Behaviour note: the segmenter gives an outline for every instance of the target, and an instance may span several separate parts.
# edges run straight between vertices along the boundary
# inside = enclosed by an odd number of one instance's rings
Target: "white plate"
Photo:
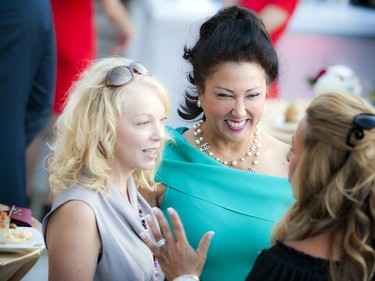
[[[36,249],[45,247],[44,240],[42,235],[37,229],[30,227],[17,227],[17,230],[28,229],[30,229],[32,233],[32,237],[24,243],[19,244],[9,243],[0,243],[0,252],[15,253],[21,252],[27,250]]]
[[[274,120],[274,127],[277,129],[286,131],[291,132],[295,132],[297,128],[298,124],[298,122],[285,122],[285,116],[283,115],[278,115]],[[299,118],[300,119],[303,117]]]

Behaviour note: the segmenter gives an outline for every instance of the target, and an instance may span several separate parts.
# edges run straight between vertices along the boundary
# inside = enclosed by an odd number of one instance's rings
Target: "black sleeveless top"
[[[329,261],[324,259],[314,257],[299,251],[286,245],[279,240],[271,249],[263,250],[257,259],[252,270],[245,281],[324,281],[328,281],[329,269]]]

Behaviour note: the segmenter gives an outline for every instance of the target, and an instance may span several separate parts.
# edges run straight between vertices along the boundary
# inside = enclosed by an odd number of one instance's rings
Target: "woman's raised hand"
[[[154,237],[157,242],[154,244],[145,232],[141,233],[142,239],[151,250],[158,261],[167,279],[172,280],[179,276],[189,274],[199,276],[203,268],[206,258],[210,242],[214,232],[210,231],[203,236],[196,251],[191,247],[186,237],[184,228],[180,219],[176,211],[172,208],[168,208],[167,211],[170,217],[174,231],[174,237],[166,218],[160,209],[156,208],[153,208],[154,213],[159,223],[161,234],[148,215],[146,218],[147,222]]]

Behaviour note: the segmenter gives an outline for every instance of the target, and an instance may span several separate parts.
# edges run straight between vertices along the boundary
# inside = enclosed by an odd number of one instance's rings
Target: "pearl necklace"
[[[248,172],[255,173],[256,171],[255,167],[258,163],[258,158],[260,155],[260,151],[261,145],[260,141],[261,137],[259,128],[257,126],[254,133],[254,137],[252,143],[249,148],[249,150],[243,157],[238,160],[230,161],[224,161],[217,157],[216,158],[211,150],[210,152],[210,147],[209,143],[204,140],[202,133],[201,127],[204,121],[200,120],[193,126],[194,130],[195,143],[200,150],[219,162],[227,166],[237,166],[239,162],[243,162],[254,153],[254,158],[252,162],[251,161],[252,166],[247,168]]]

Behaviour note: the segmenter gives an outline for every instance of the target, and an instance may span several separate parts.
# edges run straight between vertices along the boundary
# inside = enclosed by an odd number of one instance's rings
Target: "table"
[[[292,103],[294,103],[300,114],[300,118],[302,118],[306,109],[311,101],[311,99],[298,99],[294,100],[278,99],[266,100],[264,117],[259,124],[259,128],[263,131],[284,142],[290,144],[292,135],[293,135],[294,131],[289,128],[287,129],[279,128],[276,124],[276,118],[282,118],[287,107]],[[296,123],[293,127],[297,127]]]
[[[40,257],[46,246],[42,245],[40,247],[30,250],[23,251],[19,253],[0,253],[0,280],[16,281],[21,280],[27,273],[36,263]],[[32,227],[42,233],[42,225],[38,220],[33,217],[32,220]],[[0,203],[0,210],[8,210],[8,206]]]
[[[36,249],[24,251],[19,253],[0,253],[0,280],[4,280],[12,281],[21,280],[26,274],[36,263],[40,257],[45,248],[46,247],[41,247]]]

